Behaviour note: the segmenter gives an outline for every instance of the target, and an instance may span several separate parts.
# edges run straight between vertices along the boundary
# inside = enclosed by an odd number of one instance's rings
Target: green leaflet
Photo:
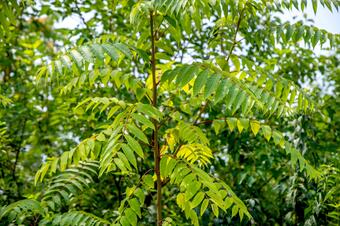
[[[161,175],[163,178],[166,177],[166,169],[168,158],[164,157],[162,159],[161,157],[160,166],[160,171]]]
[[[83,62],[83,58],[79,52],[75,50],[71,50],[69,55],[71,56],[74,61],[75,61],[78,68],[79,69],[83,68],[82,67]]]
[[[220,75],[214,74],[210,76],[207,80],[207,81],[204,92],[204,98],[208,98],[217,88],[218,81],[220,80]]]
[[[130,148],[134,151],[142,158],[144,158],[144,153],[142,147],[140,145],[135,139],[128,135],[124,135],[125,139],[126,139],[128,144]]]
[[[188,184],[188,187],[185,193],[185,200],[188,201],[200,190],[201,186],[202,185],[198,182],[192,181],[186,182],[186,178],[195,178],[193,177],[189,174],[187,177],[183,179],[183,183]]]
[[[290,105],[294,103],[296,95],[296,89],[293,89],[290,94],[289,101],[289,103]]]
[[[158,121],[162,118],[162,114],[159,110],[152,106],[148,104],[144,104],[138,103],[136,106],[138,111],[141,113],[142,113],[151,117],[152,118],[156,119]]]
[[[265,138],[268,140],[266,141],[269,141],[271,137],[272,131],[270,127],[266,125],[262,126],[261,128]]]
[[[122,144],[122,149],[124,153],[129,161],[135,168],[136,169],[138,169],[137,164],[137,162],[134,154],[133,153],[132,149],[126,144]]]
[[[100,161],[100,167],[99,176],[102,176],[105,171],[110,170],[110,169],[112,162],[112,158],[114,157],[121,147],[121,143],[117,143],[116,141],[112,143],[114,144],[109,144],[109,145],[103,153],[102,153]],[[119,137],[115,139],[117,140],[121,137],[119,135]]]
[[[174,73],[174,70],[168,70],[166,71],[162,74],[160,82],[162,83],[160,84],[162,84],[168,81],[172,81],[176,75],[176,73]]]
[[[275,89],[275,93],[276,97],[280,98],[282,92],[283,86],[281,82],[279,81],[278,81],[275,87],[276,91]]]
[[[212,124],[213,127],[216,134],[219,134],[222,128],[223,129],[225,125],[225,122],[222,120],[214,120]]]
[[[121,43],[115,43],[112,45],[116,48],[126,56],[130,59],[132,59],[132,53],[130,49],[125,45]]]
[[[133,113],[131,114],[134,119],[141,123],[149,128],[153,129],[154,130],[155,128],[153,124],[149,119],[144,116],[140,114]]]
[[[284,149],[284,142],[285,144],[282,134],[276,131],[273,131],[272,135],[274,142],[276,145],[280,145],[282,149],[283,147]]]
[[[89,46],[81,46],[79,49],[79,50],[82,54],[82,55],[86,62],[92,63],[94,61],[94,57],[91,50]]]
[[[170,176],[173,171],[177,163],[173,158],[162,157],[160,165],[161,175],[164,178]]]
[[[219,83],[219,84],[217,88],[216,93],[214,100],[215,105],[216,104],[222,100],[227,94],[230,86],[231,86],[231,84],[228,80],[224,79]]]
[[[233,55],[232,54],[230,58],[233,63],[235,67],[236,72],[237,71],[240,71],[240,62],[238,57],[239,56]]]
[[[232,114],[236,114],[235,113],[241,106],[243,106],[243,105],[246,100],[246,93],[243,91],[241,92],[237,95],[236,102],[237,103],[233,105]]]
[[[132,169],[127,158],[123,153],[119,152],[117,152],[117,155],[121,161],[122,161],[124,166],[127,170],[132,171]]]
[[[300,25],[295,32],[294,39],[295,42],[299,41],[303,36],[304,34],[305,29],[303,25]]]
[[[68,160],[68,152],[64,152],[61,156],[60,161],[60,167],[61,171],[64,171],[66,168]]]
[[[219,210],[217,205],[212,203],[211,205],[213,212],[216,218],[217,217],[219,216]]]
[[[178,75],[176,81],[176,85],[179,87],[177,88],[181,88],[191,81],[194,77],[198,69],[196,66],[197,65],[192,65],[184,67],[184,70],[181,70]]]
[[[90,47],[93,53],[98,60],[102,62],[104,59],[104,53],[103,49],[100,44],[92,44],[94,45],[90,45]]]
[[[72,66],[71,59],[66,55],[62,55],[60,59],[64,67],[65,67],[69,70],[71,70],[71,64]]]
[[[231,108],[233,105],[239,93],[239,89],[236,87],[234,86],[233,85],[229,91],[227,101],[227,106],[226,104],[227,109],[231,109]]]
[[[312,45],[314,49],[316,45],[319,41],[321,36],[321,32],[318,28],[314,35],[312,39]]]
[[[232,217],[236,216],[236,215],[238,212],[238,206],[234,205],[232,209]]]
[[[312,0],[312,4],[314,13],[316,14],[317,10],[318,2],[317,0]]]
[[[118,167],[121,171],[127,171],[127,169],[124,164],[124,162],[119,158],[114,158],[114,160],[113,158],[114,162]]]
[[[127,124],[128,131],[140,140],[143,141],[143,142],[148,144],[149,143],[148,139],[145,134],[144,134],[142,130],[141,130],[133,124]]]
[[[233,202],[233,199],[229,197],[225,199],[225,204],[226,204],[225,208],[228,209],[232,206]]]
[[[117,51],[112,45],[108,44],[102,44],[102,47],[107,54],[114,60],[117,61],[119,58],[119,53]]]
[[[127,219],[132,226],[133,226],[137,225],[137,221],[138,221],[136,213],[133,210],[129,208],[123,212],[126,214]]]
[[[107,119],[109,119],[122,107],[118,106],[115,106],[111,108],[108,114]]]
[[[143,181],[146,186],[151,189],[155,188],[154,187],[154,181],[152,176],[150,175],[146,175],[143,177]]]
[[[288,23],[286,30],[287,28],[286,33],[286,37],[285,35],[286,42],[288,42],[292,36],[293,32],[293,27],[289,24]]]
[[[209,204],[209,200],[207,199],[205,199],[201,205],[200,212],[200,216],[202,216],[207,208]]]
[[[206,83],[206,82],[208,78],[209,70],[207,69],[205,70],[200,72],[197,77],[194,84],[193,89],[193,95],[196,96],[200,91]]]
[[[313,34],[313,29],[311,27],[307,27],[306,29],[306,33],[304,37],[304,41],[307,43],[308,43]]]
[[[141,217],[141,210],[139,201],[135,198],[128,200],[128,202],[132,210],[137,214],[140,219]]]
[[[57,167],[59,160],[60,159],[56,158],[53,160],[52,161],[50,169],[51,174],[53,174],[57,171]],[[76,163],[75,163],[76,165],[78,164]]]
[[[240,133],[241,133],[243,129],[248,129],[249,125],[249,120],[247,119],[242,118],[242,119],[237,120],[237,127]]]
[[[288,96],[290,91],[290,87],[288,85],[284,87],[282,93],[282,97],[281,97],[283,102],[287,102]]]
[[[191,208],[195,208],[197,206],[203,201],[204,197],[205,196],[203,192],[198,192],[194,198],[193,199],[191,203]]]

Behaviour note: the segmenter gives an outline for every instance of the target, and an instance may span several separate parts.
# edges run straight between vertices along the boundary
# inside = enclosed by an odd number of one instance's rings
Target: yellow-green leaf
[[[219,216],[219,209],[217,205],[213,203],[211,205],[214,215],[217,217]]]
[[[200,204],[204,198],[204,196],[205,196],[203,192],[198,192],[195,196],[191,203],[191,208],[194,208]]]
[[[251,129],[255,136],[256,136],[260,128],[260,123],[258,121],[254,120],[250,121],[250,123]]]
[[[61,155],[60,160],[60,170],[63,171],[65,170],[67,165],[69,152],[65,152]]]
[[[236,216],[236,215],[238,211],[238,206],[236,205],[234,205],[232,209],[232,217]]]
[[[263,126],[262,127],[262,131],[265,138],[269,141],[271,137],[272,131],[270,127],[266,125],[265,125]]]
[[[209,201],[208,199],[205,199],[201,205],[200,211],[200,215],[201,217],[204,213],[207,207],[208,207]]]
[[[227,123],[230,130],[231,131],[233,131],[237,124],[237,119],[235,118],[227,118]]]

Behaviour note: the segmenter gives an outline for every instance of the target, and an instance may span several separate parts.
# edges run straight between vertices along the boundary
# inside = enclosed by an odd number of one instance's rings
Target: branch
[[[241,11],[238,19],[237,24],[236,30],[234,36],[232,45],[229,51],[228,57],[227,57],[226,61],[228,62],[236,45],[239,42],[237,41],[236,40],[238,31],[239,31],[241,20],[242,22],[242,18],[245,8],[245,6]]]
[[[198,124],[198,120],[202,117],[201,116],[205,110],[208,104],[207,102],[206,104],[202,105],[200,109],[197,117],[194,122],[194,125],[197,125]]]

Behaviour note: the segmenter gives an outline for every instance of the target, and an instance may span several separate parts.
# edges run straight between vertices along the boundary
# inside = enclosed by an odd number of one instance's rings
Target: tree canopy
[[[0,225],[260,225],[336,225],[340,223],[339,200],[339,171],[340,79],[339,54],[340,36],[314,26],[308,19],[292,23],[283,21],[279,15],[294,9],[303,13],[308,6],[316,13],[321,6],[337,14],[340,2],[335,0],[269,0],[124,0],[120,1],[88,0],[9,0],[0,2]],[[58,28],[58,23],[66,18],[76,18],[81,22],[74,28]]]

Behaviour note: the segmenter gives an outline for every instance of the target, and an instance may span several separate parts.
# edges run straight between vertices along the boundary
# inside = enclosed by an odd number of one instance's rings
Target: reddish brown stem
[[[157,120],[153,120],[153,122],[155,129],[153,133],[153,136],[152,141],[154,154],[155,166],[155,171],[157,178],[157,199],[156,204],[157,216],[157,220],[156,225],[161,226],[162,224],[162,205],[161,201],[162,195],[161,191],[162,189],[162,184],[160,174],[160,153],[158,141],[158,124]],[[154,30],[154,16],[155,16],[153,11],[150,11],[150,21],[151,43],[151,60],[152,78],[153,88],[152,105],[157,108],[157,91],[156,70],[156,61],[155,54],[156,56],[155,40],[156,36]]]

